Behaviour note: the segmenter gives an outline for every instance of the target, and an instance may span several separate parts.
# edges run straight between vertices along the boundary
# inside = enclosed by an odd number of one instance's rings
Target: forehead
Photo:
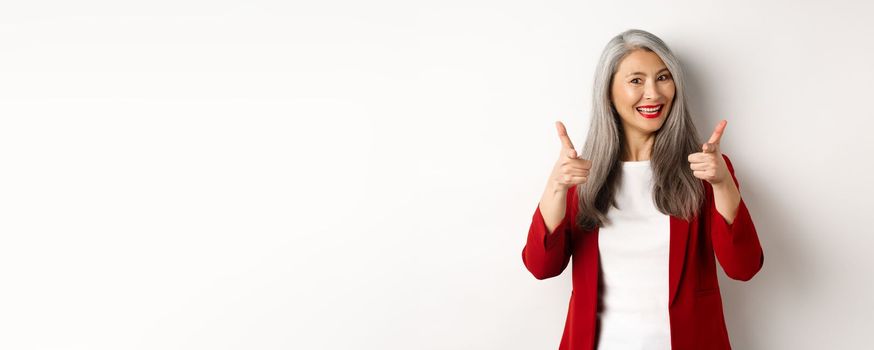
[[[620,61],[616,74],[621,75],[631,74],[635,72],[654,74],[666,68],[666,66],[656,53],[641,49],[637,49],[630,53]]]

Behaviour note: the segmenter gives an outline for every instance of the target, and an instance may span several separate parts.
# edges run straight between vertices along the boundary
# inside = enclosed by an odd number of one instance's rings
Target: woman
[[[686,104],[684,75],[679,62],[662,40],[642,30],[628,30],[614,37],[605,48],[596,71],[591,124],[582,155],[578,157],[562,122],[556,122],[562,149],[534,215],[522,255],[524,266],[539,280],[560,275],[574,255],[572,271],[573,288],[560,349],[730,349],[716,273],[716,259],[730,278],[746,281],[752,278],[763,266],[763,254],[752,219],[740,195],[731,160],[721,152],[719,144],[727,121],[721,121],[707,142],[701,145]]]

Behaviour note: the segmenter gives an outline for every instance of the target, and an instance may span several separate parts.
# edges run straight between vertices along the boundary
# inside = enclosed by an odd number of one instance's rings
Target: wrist
[[[712,186],[715,192],[716,191],[735,191],[737,190],[735,185],[732,180],[729,179],[720,183],[714,184]]]
[[[568,188],[556,182],[551,182],[547,187],[546,191],[549,195],[553,197],[558,196],[563,196],[567,193]]]

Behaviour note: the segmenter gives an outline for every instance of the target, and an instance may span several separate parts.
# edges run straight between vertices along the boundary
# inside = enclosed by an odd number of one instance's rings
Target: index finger
[[[556,121],[555,125],[558,133],[559,137],[561,140],[563,148],[571,149],[575,149],[568,135],[565,127],[561,121]]]

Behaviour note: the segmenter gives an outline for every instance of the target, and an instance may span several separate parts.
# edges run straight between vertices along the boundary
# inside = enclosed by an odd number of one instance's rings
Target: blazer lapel
[[[676,297],[678,291],[679,281],[681,280],[684,267],[686,251],[689,234],[689,229],[690,225],[688,221],[670,215],[670,237],[669,260],[669,305],[672,305]]]

